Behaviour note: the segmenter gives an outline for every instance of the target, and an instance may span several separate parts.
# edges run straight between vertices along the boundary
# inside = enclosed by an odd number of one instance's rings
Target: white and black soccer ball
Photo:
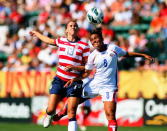
[[[103,22],[103,14],[102,10],[95,7],[93,9],[92,7],[89,11],[88,9],[87,16],[87,20],[92,24],[96,24],[94,25],[99,24]]]

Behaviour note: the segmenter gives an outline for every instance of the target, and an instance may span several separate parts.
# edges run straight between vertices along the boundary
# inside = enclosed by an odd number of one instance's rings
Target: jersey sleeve
[[[54,40],[54,44],[55,46],[59,46],[59,44],[60,38],[58,38]]]
[[[88,60],[85,66],[85,69],[88,70],[92,70],[94,67],[94,61],[95,57],[93,53],[91,53],[88,58]]]
[[[114,48],[115,53],[116,52],[119,57],[123,56],[127,54],[127,51],[126,51],[118,46],[115,45]]]

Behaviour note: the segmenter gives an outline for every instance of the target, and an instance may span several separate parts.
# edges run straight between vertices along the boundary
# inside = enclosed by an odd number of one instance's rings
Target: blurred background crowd
[[[148,54],[155,57],[155,63],[150,64],[142,59],[136,58],[126,59],[121,59],[119,65],[120,70],[125,68],[126,70],[139,68],[140,69],[150,69],[158,71],[167,71],[167,0],[0,0],[0,71],[28,71],[32,70],[43,71],[56,71],[57,57],[57,51],[56,47],[47,45],[36,38],[32,38],[28,33],[32,30],[36,30],[47,36],[54,38],[64,35],[65,25],[70,19],[76,19],[80,28],[79,35],[84,42],[89,42],[89,31],[94,27],[87,21],[86,16],[87,10],[95,6],[101,8],[104,14],[103,31],[104,39],[105,43],[109,43],[114,40],[118,45],[128,51],[134,51]]]

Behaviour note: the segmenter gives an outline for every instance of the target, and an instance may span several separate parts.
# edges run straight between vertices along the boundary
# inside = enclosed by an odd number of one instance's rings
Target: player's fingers
[[[150,56],[145,57],[150,61],[152,61],[154,59]]]
[[[65,70],[70,72],[72,70],[69,68],[65,68]]]
[[[65,69],[67,71],[71,71],[72,70],[72,66],[66,66]]]
[[[68,81],[64,86],[64,87],[68,87]]]
[[[154,63],[155,62],[155,58],[151,58],[151,62]]]
[[[148,59],[151,61],[153,61],[153,58],[149,56]]]
[[[33,36],[33,32],[29,32],[30,35]]]
[[[66,88],[71,85],[71,81],[69,81],[63,86]]]
[[[35,33],[32,31],[31,31],[28,33],[32,36],[35,36]]]

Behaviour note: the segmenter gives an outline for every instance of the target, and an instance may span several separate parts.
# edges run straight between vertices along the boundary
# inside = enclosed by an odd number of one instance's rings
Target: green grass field
[[[67,126],[60,126],[58,125],[52,126],[48,128],[43,128],[42,126],[31,124],[25,124],[19,123],[21,124],[17,123],[18,124],[14,123],[0,123],[0,131],[67,131]],[[119,126],[118,131],[167,131],[167,127],[163,126],[164,127],[158,126],[160,127],[152,126],[147,127],[149,126],[145,127],[120,127]],[[107,131],[107,127],[89,127],[88,126],[87,131]]]

